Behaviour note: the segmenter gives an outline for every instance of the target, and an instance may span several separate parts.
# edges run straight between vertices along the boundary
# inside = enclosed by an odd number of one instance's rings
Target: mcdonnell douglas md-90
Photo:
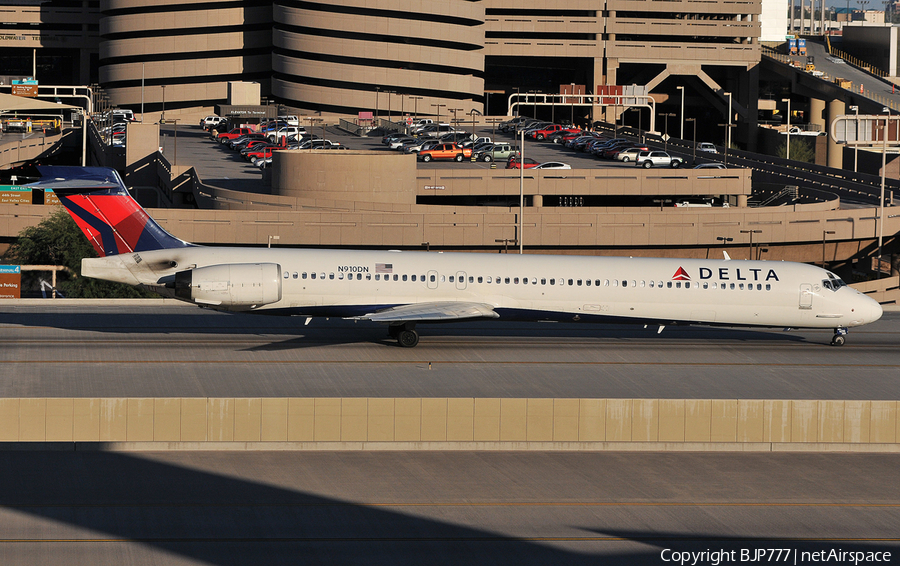
[[[115,170],[101,168],[41,167],[42,179],[31,187],[53,189],[101,258],[84,258],[81,273],[85,276],[140,286],[165,296],[219,310],[307,317],[337,317],[386,323],[390,335],[403,347],[414,347],[419,341],[416,324],[478,319],[533,321],[630,323],[659,326],[690,324],[750,327],[834,328],[833,345],[843,345],[848,328],[875,322],[883,315],[881,306],[830,272],[811,265],[787,262],[605,257],[315,249],[260,249],[200,246],[180,240],[166,232],[132,199]]]

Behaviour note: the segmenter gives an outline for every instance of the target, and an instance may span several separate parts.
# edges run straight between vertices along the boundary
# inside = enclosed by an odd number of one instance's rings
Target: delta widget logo
[[[685,270],[680,266],[671,279],[678,281],[690,281],[691,279]]]

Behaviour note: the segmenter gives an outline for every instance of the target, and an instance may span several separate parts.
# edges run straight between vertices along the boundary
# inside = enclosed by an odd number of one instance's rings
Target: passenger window
[[[739,290],[744,290],[744,285],[745,284],[741,283],[739,285]]]
[[[519,278],[517,277],[516,278],[515,277],[513,281],[514,283],[515,284],[519,284]]]
[[[637,287],[637,282],[634,280],[632,280],[631,285],[633,287]]]
[[[402,276],[402,281],[407,281],[407,276],[408,275],[404,274]]]
[[[551,278],[549,282],[550,285],[554,285],[556,284],[555,281],[557,281],[553,278]]]
[[[642,280],[640,283],[640,287],[642,288],[645,287],[645,281]]]
[[[445,282],[445,276],[441,275],[440,277],[440,281],[441,283]]]
[[[300,278],[299,277],[299,273],[298,272],[294,272],[293,274],[293,278],[296,279]]]
[[[666,287],[670,289],[673,287],[671,286],[673,286],[671,281],[669,281],[668,283],[667,281]]]
[[[658,287],[661,288],[663,287],[663,283],[662,281],[658,281],[657,284]]]
[[[709,283],[708,282],[704,282],[703,285],[703,289],[708,289],[709,285]]]
[[[486,279],[486,283],[491,284],[493,280],[491,276],[487,276]]]
[[[284,279],[288,279],[290,277],[289,272],[285,271],[284,274]]]
[[[448,279],[450,283],[454,283],[455,281],[455,276],[450,275]]]
[[[655,286],[655,282],[652,280],[651,279],[649,286],[652,288],[656,287]]]
[[[619,283],[619,281],[617,280],[612,280],[612,286],[614,287],[618,287]]]
[[[591,286],[591,281],[592,280],[588,279],[584,281],[586,286]]]
[[[507,276],[504,280],[505,284],[509,284],[510,282],[510,278],[508,277]]]
[[[547,282],[546,278],[542,278],[541,281],[541,285],[546,285],[547,283]]]
[[[376,281],[380,281],[381,277],[381,275],[379,274],[375,274],[375,279]]]
[[[681,288],[682,285],[680,281],[679,281],[675,283],[675,287],[677,288]]]
[[[598,279],[596,280],[595,281],[595,286],[599,286],[601,285],[601,281]]]
[[[757,284],[757,290],[762,290],[762,284]]]
[[[771,290],[771,284],[766,283],[768,284],[766,284],[766,289],[767,291]]]
[[[568,279],[568,285],[571,286],[573,285],[574,281],[573,279]]]
[[[417,279],[417,276],[416,275],[413,275],[412,274],[411,279],[414,283]]]
[[[477,282],[479,283],[483,283],[483,278],[484,277],[480,276],[477,278]]]
[[[301,276],[302,279],[307,279],[308,274],[305,272],[303,272]]]
[[[531,283],[534,285],[538,284],[537,283],[537,279],[533,277],[531,280]]]
[[[430,275],[430,280],[431,282],[435,282],[436,280],[436,276],[434,275]]]
[[[367,281],[371,281],[372,277],[373,276],[369,273],[366,274],[366,279]]]
[[[622,283],[622,287],[627,287],[628,285],[628,284],[627,280],[623,280]]]
[[[582,280],[577,280],[577,286],[582,286]]]
[[[338,274],[338,278],[339,280],[343,280],[344,279],[344,275],[343,272],[339,272]],[[332,279],[334,278],[332,273]]]
[[[607,287],[609,286],[610,282],[609,280],[604,280],[604,286]]]
[[[474,277],[470,276],[469,275],[468,281],[469,283],[473,283],[474,281]]]
[[[316,273],[314,272],[310,274],[311,279],[316,279]]]
[[[522,283],[527,285],[528,283],[528,279],[529,278],[525,277],[522,279]]]
[[[329,274],[329,279],[332,280],[334,280],[335,276],[334,272]]]
[[[717,284],[716,282],[712,282],[711,287],[712,289],[716,289],[717,288]]]
[[[733,290],[735,289],[735,285],[734,283],[730,283],[730,289]]]
[[[399,278],[398,274],[394,274],[393,277],[393,281],[395,281],[395,282],[399,280]]]

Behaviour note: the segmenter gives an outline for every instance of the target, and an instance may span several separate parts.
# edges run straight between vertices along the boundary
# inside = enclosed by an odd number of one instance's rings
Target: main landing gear
[[[414,330],[415,324],[406,323],[401,325],[392,325],[388,327],[388,332],[390,336],[398,341],[398,343],[401,347],[410,348],[415,347],[419,341],[419,334]]]
[[[847,328],[839,327],[834,329],[835,334],[832,339],[831,344],[833,346],[843,346],[845,342],[845,337],[848,332]]]

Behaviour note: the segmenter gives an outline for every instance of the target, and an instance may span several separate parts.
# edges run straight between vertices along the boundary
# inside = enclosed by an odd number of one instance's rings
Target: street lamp
[[[665,118],[664,125],[664,150],[667,151],[668,134],[667,133],[668,118],[672,116],[676,116],[676,113],[664,113],[660,115]]]
[[[685,121],[684,114],[685,92],[684,86],[676,86],[676,90],[681,90],[681,120],[680,135],[680,139],[684,140],[684,125]]]
[[[267,247],[271,249],[271,244],[273,240],[280,240],[280,236],[278,235],[269,235],[268,238],[268,242]]]
[[[740,230],[740,233],[748,233],[750,240],[750,255],[749,259],[753,261],[753,233],[762,233],[762,230]]]
[[[475,130],[476,125],[475,118],[476,114],[479,115],[483,115],[481,112],[473,108],[469,113],[472,118],[472,136],[473,144],[476,139]],[[474,161],[474,155],[473,158]]]
[[[418,100],[421,100],[425,97],[417,96],[411,96],[410,98],[415,101],[414,102],[414,120],[417,121],[417,108]]]
[[[728,127],[726,130],[726,160],[727,158],[727,151],[730,146],[731,137],[732,117],[732,93],[728,92],[724,94],[728,96],[729,103],[728,112],[728,119],[727,121]]]
[[[523,234],[524,224],[523,222],[524,210],[524,140],[525,130],[523,129],[520,133],[521,137],[520,152],[520,202],[519,225],[519,231],[517,237],[519,244],[519,251],[520,255],[523,254]]]
[[[437,117],[437,123],[440,124],[440,109],[447,106],[444,104],[431,104],[432,107],[436,107],[437,109],[437,114],[436,119]]]
[[[787,134],[786,155],[786,159],[790,160],[790,123],[791,113],[790,106],[791,102],[790,98],[786,98],[781,101],[787,103]]]
[[[165,122],[165,93],[166,85],[161,85],[162,93],[162,112],[160,122],[163,123]]]
[[[693,123],[693,138],[692,142],[693,146],[693,152],[692,163],[696,165],[696,122],[697,122],[696,118],[691,118],[684,120]]]
[[[880,201],[878,219],[879,232],[878,237],[878,279],[881,279],[881,265],[882,257],[884,206],[885,183],[886,177],[886,162],[887,140],[889,129],[890,109],[885,106],[882,110],[885,114],[885,124],[883,134],[883,146],[882,157],[881,178]]]
[[[823,256],[822,266],[824,270],[826,266],[826,236],[829,234],[835,234],[836,232],[832,230],[823,230]]]
[[[639,119],[639,125],[638,132],[639,142],[641,143],[643,142],[642,123],[642,113],[640,107],[633,108],[629,108],[628,110],[633,110],[637,111]]]
[[[378,96],[381,89],[378,85],[375,88],[376,93],[375,106],[375,119],[377,122],[378,116]],[[376,126],[377,128],[377,123]]]
[[[854,173],[857,173],[858,155],[859,133],[859,107],[855,105],[854,106],[850,106],[850,110],[855,111],[855,135],[854,156]]]

